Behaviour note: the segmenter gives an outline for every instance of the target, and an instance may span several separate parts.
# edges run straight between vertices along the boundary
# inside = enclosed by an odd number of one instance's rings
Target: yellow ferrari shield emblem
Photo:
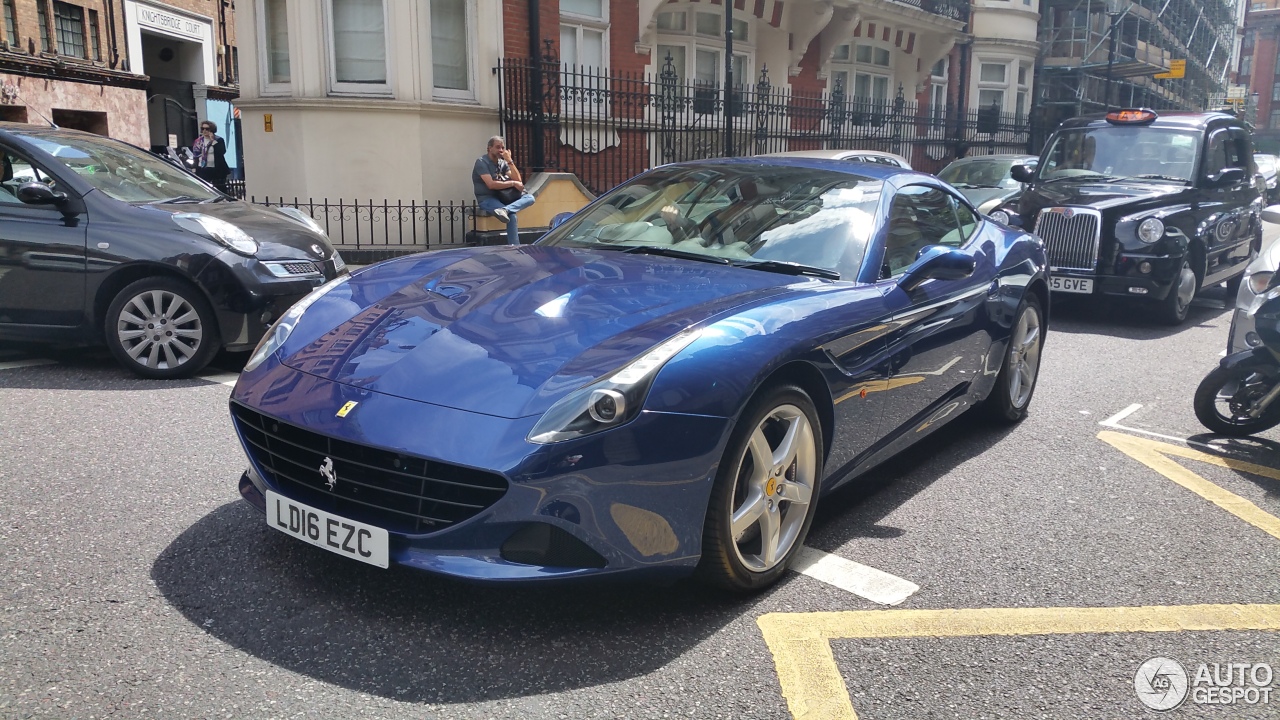
[[[356,401],[348,401],[337,411],[336,416],[340,418],[345,418],[359,403]]]

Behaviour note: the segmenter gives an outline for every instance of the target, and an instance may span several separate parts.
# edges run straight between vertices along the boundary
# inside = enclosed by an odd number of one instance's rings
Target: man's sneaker
[[[492,214],[503,223],[509,223],[510,217],[508,211],[504,208],[499,208],[492,211]]]

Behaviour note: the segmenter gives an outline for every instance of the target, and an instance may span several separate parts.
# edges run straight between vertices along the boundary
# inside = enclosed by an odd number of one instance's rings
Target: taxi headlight
[[[1273,272],[1269,271],[1260,271],[1249,275],[1246,279],[1249,289],[1254,295],[1258,295],[1264,292],[1272,279]]]
[[[998,209],[991,212],[989,216],[991,219],[1002,224],[1008,225],[1011,219],[1009,213],[1002,209]]]
[[[638,415],[655,376],[664,364],[701,336],[701,329],[686,330],[655,346],[638,358],[604,379],[588,385],[570,394],[549,408],[530,431],[527,438],[532,443],[547,444],[581,437],[624,424]]]
[[[1138,227],[1137,234],[1140,241],[1146,244],[1151,244],[1156,242],[1163,236],[1165,228],[1164,224],[1159,218],[1148,218],[1140,223]]]
[[[258,367],[284,344],[305,311],[313,304],[333,289],[349,281],[351,275],[343,275],[317,288],[289,308],[266,333],[244,367],[244,372],[250,372]]]

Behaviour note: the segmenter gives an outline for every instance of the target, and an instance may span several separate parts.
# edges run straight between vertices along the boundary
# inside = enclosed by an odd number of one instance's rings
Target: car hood
[[[341,383],[413,400],[506,418],[539,414],[567,393],[618,368],[683,329],[746,304],[785,292],[788,287],[821,281],[695,261],[581,249],[531,246],[441,251],[371,267],[311,306],[280,353],[285,365]]]
[[[220,219],[238,226],[256,240],[260,247],[257,257],[263,260],[305,259],[310,260],[329,260],[335,252],[326,238],[312,231],[278,211],[270,207],[235,200],[215,203],[170,203],[146,205],[148,209],[174,214],[183,213],[200,213]]]
[[[1186,186],[1152,181],[1116,182],[1077,181],[1068,179],[1047,183],[1040,183],[1023,195],[1036,211],[1044,207],[1072,205],[1087,205],[1101,210],[1176,195],[1186,190]]]

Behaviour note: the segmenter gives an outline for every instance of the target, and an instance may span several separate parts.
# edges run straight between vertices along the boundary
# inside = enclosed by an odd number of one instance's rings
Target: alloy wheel
[[[1188,264],[1184,264],[1179,274],[1178,283],[1176,288],[1178,308],[1180,313],[1190,304],[1194,296],[1196,287],[1196,277],[1194,272]]]
[[[1014,408],[1021,408],[1027,404],[1034,389],[1036,376],[1040,359],[1041,321],[1038,309],[1034,306],[1030,305],[1025,308],[1016,325],[1010,341],[1009,370],[1007,374],[1009,385],[1009,399]]]
[[[804,525],[816,481],[817,453],[813,426],[804,412],[794,405],[785,404],[777,407],[764,417],[752,432],[739,465],[739,471],[734,488],[731,521],[733,547],[739,561],[747,568],[756,572],[767,572],[788,556]]]

